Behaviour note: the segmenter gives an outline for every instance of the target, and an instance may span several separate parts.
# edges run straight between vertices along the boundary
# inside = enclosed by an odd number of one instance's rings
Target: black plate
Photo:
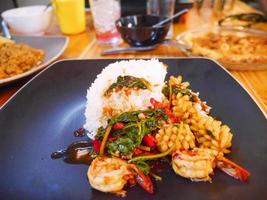
[[[83,115],[86,101],[86,90],[90,84],[103,67],[117,60],[77,60],[58,62],[37,76],[12,98],[0,111],[0,191],[1,199],[117,199],[114,195],[102,193],[91,189],[86,177],[87,166],[67,164],[60,160],[52,160],[50,156],[51,152],[65,147],[77,139],[73,135],[72,131],[82,126],[86,120]],[[213,107],[212,114],[220,119],[231,127],[234,134],[232,152],[229,158],[247,168],[252,174],[248,183],[242,183],[217,170],[213,178],[213,183],[194,183],[187,179],[183,179],[170,170],[162,173],[163,180],[154,184],[156,188],[156,194],[151,196],[137,186],[128,189],[128,199],[204,199],[266,199],[267,193],[266,187],[267,179],[267,126],[266,119],[260,110],[244,89],[228,74],[213,61],[200,58],[188,59],[162,59],[163,62],[169,66],[168,75],[182,75],[186,80],[191,82],[191,88],[195,91],[199,91],[202,99],[207,101],[209,105]]]

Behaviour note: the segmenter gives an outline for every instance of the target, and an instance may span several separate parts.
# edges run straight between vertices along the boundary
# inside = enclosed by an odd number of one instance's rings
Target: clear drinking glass
[[[194,4],[192,10],[191,8],[187,14],[187,15],[185,24],[187,29],[195,29],[199,28],[215,26],[218,25],[218,21],[226,16],[234,14],[237,14],[234,8],[235,4],[235,0],[194,0]]]
[[[175,6],[175,0],[147,0],[147,14],[152,15],[157,15],[169,17],[173,15],[174,14]],[[173,34],[173,26],[171,25],[170,29],[166,37],[167,38],[169,39],[172,38]]]
[[[215,15],[216,13],[218,17],[222,17],[228,15],[230,15],[235,3],[235,0],[217,0],[213,1],[215,0],[212,1],[213,7],[213,12]]]
[[[116,44],[120,42],[121,40],[120,34],[118,32],[115,25],[115,21],[120,18],[121,14],[121,11],[120,0],[89,0],[90,5],[93,17],[94,25],[97,39],[100,44]]]

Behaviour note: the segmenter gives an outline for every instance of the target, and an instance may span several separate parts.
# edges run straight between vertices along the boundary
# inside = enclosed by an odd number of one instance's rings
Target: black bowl
[[[171,23],[166,23],[161,26],[157,27],[152,27],[152,26],[161,21],[165,19],[166,19],[166,17],[153,15],[133,15],[131,16],[122,17],[116,21],[116,25],[117,29],[121,35],[121,36],[124,40],[126,42],[132,46],[147,46],[154,45],[154,44],[162,42],[165,38],[167,34],[170,27]]]

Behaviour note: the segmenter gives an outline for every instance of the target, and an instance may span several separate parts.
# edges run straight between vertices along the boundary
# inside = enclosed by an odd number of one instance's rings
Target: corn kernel
[[[168,147],[166,143],[162,143],[160,147],[160,151],[163,152],[164,152],[168,150]]]
[[[170,148],[175,144],[171,141],[168,142],[168,147]]]
[[[169,142],[169,136],[168,135],[164,135],[163,138],[163,140],[167,142],[168,140]]]
[[[170,138],[172,140],[170,141],[175,141],[177,137],[175,134],[172,134]]]

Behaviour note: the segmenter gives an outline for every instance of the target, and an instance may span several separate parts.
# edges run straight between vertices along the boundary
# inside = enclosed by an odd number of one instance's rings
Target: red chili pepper
[[[165,113],[172,122],[175,123],[180,122],[180,119],[176,117],[175,116],[172,112],[169,107],[164,106],[162,103],[157,101],[153,98],[152,99],[151,97],[150,102],[153,106],[153,109],[160,109],[160,108],[165,110]]]
[[[165,113],[173,123],[179,123],[181,121],[180,118],[176,117],[175,116],[171,111],[169,108],[165,108]]]
[[[143,153],[143,151],[137,148],[135,150],[134,148],[133,154],[135,155],[139,155]]]
[[[113,125],[113,128],[117,130],[122,129],[124,128],[124,124],[120,122],[117,122],[117,123]]]
[[[153,105],[157,102],[154,98],[150,98],[150,103]]]
[[[96,139],[92,141],[94,151],[97,152],[101,151],[100,150],[101,142],[98,140]]]
[[[143,143],[147,146],[151,148],[157,147],[156,146],[156,142],[157,144],[155,137],[150,134],[146,135],[143,137]]]
[[[156,109],[163,108],[163,106],[161,102],[159,102],[153,98],[152,99],[151,97],[150,102],[153,106],[153,109]]]

